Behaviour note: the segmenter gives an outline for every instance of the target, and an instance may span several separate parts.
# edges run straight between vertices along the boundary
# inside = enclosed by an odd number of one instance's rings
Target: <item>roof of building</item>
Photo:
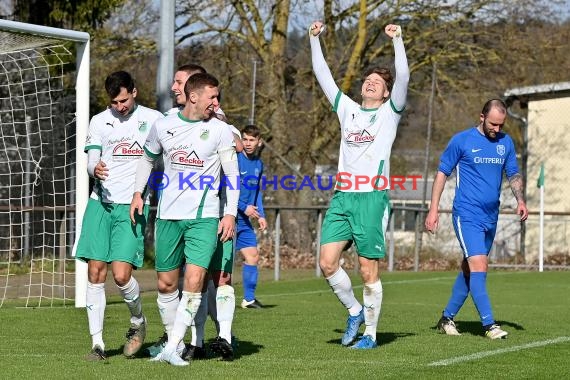
[[[570,95],[570,82],[559,82],[555,83],[545,84],[514,88],[505,91],[503,95],[507,101],[516,99],[523,100],[536,100],[560,97],[564,97]]]

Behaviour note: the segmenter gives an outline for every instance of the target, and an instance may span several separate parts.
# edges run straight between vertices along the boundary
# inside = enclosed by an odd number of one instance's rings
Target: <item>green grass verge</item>
[[[483,337],[477,315],[470,298],[456,319],[462,337],[451,337],[439,334],[433,328],[448,298],[455,274],[451,272],[383,273],[384,298],[378,336],[379,348],[368,351],[354,351],[340,346],[340,338],[345,326],[346,312],[338,302],[323,279],[307,273],[280,281],[265,280],[258,287],[258,297],[267,307],[260,310],[236,309],[234,332],[239,340],[239,354],[234,362],[224,362],[213,359],[192,362],[189,367],[176,368],[163,363],[154,363],[143,357],[129,360],[122,357],[122,345],[128,325],[128,310],[117,295],[110,298],[107,305],[104,336],[110,358],[105,362],[86,362],[83,358],[91,346],[85,310],[71,307],[39,308],[18,308],[7,302],[0,311],[0,356],[3,378],[80,379],[212,378],[237,379],[262,378],[305,379],[363,379],[367,378],[420,379],[512,379],[563,378],[568,375],[568,360],[570,356],[569,305],[570,282],[566,272],[490,272],[488,286],[496,318],[510,334],[507,340],[492,341]],[[144,292],[143,297],[145,310],[149,323],[146,347],[163,333],[155,302],[155,292]],[[213,324],[208,322],[206,335],[209,341],[214,338]],[[354,278],[355,294],[361,299],[360,281]],[[239,307],[241,287],[237,286],[237,303]],[[448,365],[433,365],[445,360]]]

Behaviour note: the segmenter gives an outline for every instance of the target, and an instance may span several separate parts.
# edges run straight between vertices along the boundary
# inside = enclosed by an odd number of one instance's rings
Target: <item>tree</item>
[[[393,50],[382,30],[387,23],[402,24],[412,77],[410,88],[410,108],[400,127],[401,135],[417,137],[396,139],[395,147],[423,149],[423,133],[426,124],[425,97],[430,88],[432,62],[437,63],[437,107],[435,140],[443,143],[458,125],[465,126],[484,99],[497,88],[479,89],[477,84],[489,77],[488,69],[499,65],[504,58],[503,47],[489,42],[497,40],[495,20],[510,20],[515,3],[496,0],[461,0],[450,2],[435,0],[404,1],[370,0],[352,1],[324,0],[318,12],[328,28],[323,36],[325,53],[333,74],[342,90],[354,98],[358,98],[359,76],[366,67],[373,65],[392,65]],[[233,0],[206,3],[199,1],[186,2],[178,8],[178,19],[185,20],[177,30],[179,44],[192,43],[192,51],[207,52],[215,57],[209,70],[224,72],[224,108],[231,113],[247,114],[249,99],[245,90],[251,82],[251,59],[259,60],[260,74],[256,86],[256,118],[272,148],[266,158],[270,172],[278,175],[291,174],[291,169],[280,157],[299,168],[301,173],[312,174],[317,164],[335,164],[338,152],[338,122],[316,83],[311,69],[307,36],[304,29],[313,21],[302,13],[308,6],[306,2]],[[276,192],[275,201],[284,204],[313,204],[315,193],[289,192]],[[532,14],[537,9],[528,5],[525,12]]]

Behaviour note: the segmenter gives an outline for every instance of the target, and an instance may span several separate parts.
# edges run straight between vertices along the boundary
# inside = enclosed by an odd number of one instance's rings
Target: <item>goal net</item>
[[[82,59],[88,50],[89,34],[0,20],[0,307],[10,299],[29,307],[71,304],[75,299],[75,261],[71,255],[76,233],[76,221],[83,213],[80,204],[84,201],[85,190],[76,191],[87,181],[76,168],[79,164],[76,146],[82,147],[83,141],[78,145],[76,139],[84,138],[84,119],[88,117],[89,85],[80,88],[88,94],[78,98],[76,92],[77,80],[86,75],[78,73],[86,63],[88,80],[88,60]],[[79,112],[80,102],[83,108]]]

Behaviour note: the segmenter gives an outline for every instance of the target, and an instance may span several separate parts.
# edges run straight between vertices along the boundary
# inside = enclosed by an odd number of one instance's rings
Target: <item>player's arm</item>
[[[218,233],[220,236],[220,241],[225,242],[233,237],[235,228],[235,218],[237,214],[237,210],[239,198],[239,187],[227,186],[226,189],[226,205],[224,209],[224,215],[219,224]],[[233,146],[229,146],[220,149],[218,152],[221,164],[224,174],[230,183],[237,183],[239,174],[237,155]]]
[[[330,103],[334,105],[335,101],[340,90],[336,84],[329,68],[324,58],[320,43],[319,36],[325,30],[325,26],[320,21],[316,21],[311,24],[309,29],[310,43],[311,49],[312,67],[318,82]]]
[[[523,178],[521,174],[517,173],[508,178],[509,183],[514,196],[517,202],[517,214],[520,215],[520,220],[523,221],[527,219],[528,215],[528,210],[526,206],[526,203],[524,199],[523,184]]]
[[[236,152],[238,153],[242,152],[244,148],[242,143],[241,138],[238,134],[232,133],[234,139],[235,147]]]
[[[108,176],[108,169],[103,161],[101,161],[101,151],[98,149],[88,149],[88,157],[87,170],[89,175],[93,178],[101,180],[105,180]]]
[[[148,154],[146,150],[138,161],[138,163],[135,178],[134,192],[130,208],[130,217],[133,224],[135,224],[135,210],[138,210],[138,214],[142,215],[143,212],[144,202],[142,195],[147,184],[149,176],[152,171],[156,157]]]
[[[440,171],[438,171],[435,177],[433,184],[432,190],[431,201],[429,211],[426,217],[425,224],[426,230],[433,233],[437,230],[439,222],[439,214],[438,212],[440,199],[444,189],[447,177],[447,175]]]
[[[257,210],[259,215],[258,222],[259,226],[259,230],[264,231],[267,227],[267,223],[263,206],[262,195],[261,190],[259,187],[257,194],[257,198],[256,202]]]
[[[390,96],[390,100],[396,112],[401,112],[405,109],[408,85],[410,77],[410,73],[402,35],[401,27],[397,25],[391,24],[385,27],[385,33],[392,39],[395,53],[395,70],[396,74],[393,87]]]
[[[260,219],[265,218],[265,214],[263,204],[261,188],[261,179],[263,175],[264,168],[263,164],[261,164],[261,168],[257,183],[256,196],[256,202],[255,202],[259,216]]]
[[[156,124],[160,118],[153,125],[147,137],[145,144],[143,148],[144,152],[140,159],[139,158],[135,177],[134,192],[130,208],[130,217],[133,224],[135,224],[135,220],[134,215],[136,209],[140,216],[143,212],[144,202],[142,195],[147,184],[154,165],[155,160],[159,158],[162,151],[162,146],[158,134]]]
[[[105,180],[108,175],[108,170],[105,163],[101,161],[102,151],[102,138],[99,127],[103,122],[100,115],[95,115],[90,121],[89,127],[84,150],[88,155],[87,169],[88,175],[96,179]]]

